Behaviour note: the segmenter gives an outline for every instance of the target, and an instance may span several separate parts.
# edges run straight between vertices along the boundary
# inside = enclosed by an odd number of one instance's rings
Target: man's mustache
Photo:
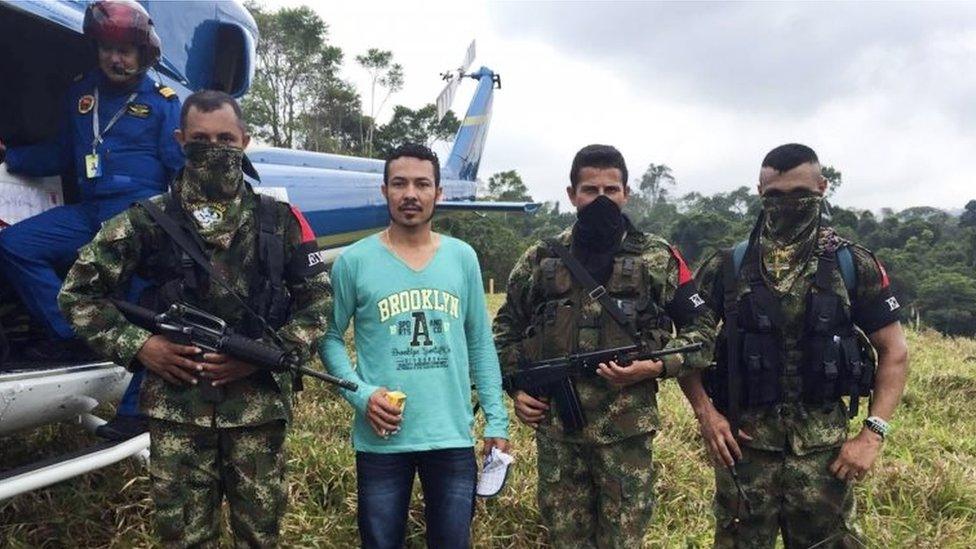
[[[130,76],[134,75],[138,73],[138,68],[129,68],[119,65],[113,65],[110,70],[115,74],[121,76]]]

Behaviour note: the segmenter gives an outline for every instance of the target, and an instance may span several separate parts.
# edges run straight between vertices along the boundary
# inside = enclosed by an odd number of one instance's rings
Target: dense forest
[[[253,85],[243,104],[254,134],[264,142],[277,146],[380,158],[404,140],[430,144],[451,139],[460,124],[453,112],[438,121],[433,104],[411,107],[395,104],[396,95],[407,79],[393,52],[374,48],[353,55],[354,64],[369,77],[370,87],[361,91],[338,75],[346,57],[341,47],[330,42],[328,25],[310,7],[284,8],[272,11],[253,3],[248,6],[259,25],[258,66]],[[905,307],[907,319],[953,335],[976,335],[976,200],[958,204],[964,210],[957,216],[936,208],[918,207],[897,211],[885,208],[875,212],[831,205],[831,224],[844,236],[873,250],[887,267],[897,296]],[[625,211],[637,227],[675,242],[693,266],[716,250],[745,238],[758,215],[759,201],[754,189],[742,187],[708,196],[693,192],[676,197],[677,177],[665,164],[650,164],[640,177],[629,182],[632,195]],[[574,212],[561,212],[557,203],[546,203],[536,214],[454,214],[436,218],[436,229],[466,239],[479,253],[486,282],[493,279],[500,290],[513,264],[524,249],[541,236],[550,235],[572,224]],[[533,200],[516,168],[490,175],[481,187],[484,198],[500,200]],[[842,185],[842,167],[825,166],[824,173],[834,191]],[[386,124],[375,123],[389,114]]]
[[[932,207],[915,207],[896,212],[885,208],[878,213],[830,205],[830,222],[841,235],[874,251],[887,268],[895,293],[905,307],[907,320],[929,326],[951,335],[976,335],[976,199],[967,203],[959,216]],[[637,227],[668,239],[680,248],[693,267],[718,249],[730,246],[747,237],[759,213],[760,205],[755,189],[744,187],[707,196],[695,192],[672,198],[675,179],[666,166],[651,164],[641,178],[630,182],[631,196],[625,211]],[[537,214],[529,216],[506,214],[473,219],[473,214],[438,219],[437,227],[469,241],[478,251],[486,279],[505,280],[508,272],[520,253],[534,241],[570,225],[575,218],[574,213],[560,213],[556,204],[545,204]],[[517,172],[509,171],[490,176],[486,189],[486,197],[503,200],[532,200]],[[839,187],[842,173],[825,166],[825,174]]]

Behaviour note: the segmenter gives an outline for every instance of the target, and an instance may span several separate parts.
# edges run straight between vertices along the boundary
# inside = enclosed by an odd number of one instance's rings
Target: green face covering
[[[242,203],[243,174],[241,170],[243,150],[233,146],[190,142],[183,147],[187,162],[177,184],[179,195],[184,208],[196,224],[198,232],[203,240],[221,249],[228,249],[243,219]]]
[[[187,160],[183,175],[206,199],[218,201],[231,199],[237,196],[243,181],[242,163],[244,150],[233,146],[217,144],[196,142],[188,142],[183,148]]]
[[[821,195],[810,191],[802,191],[786,194],[778,193],[770,195],[762,195],[761,202],[765,215],[764,234],[770,239],[781,245],[792,245],[811,237],[819,223],[823,199]]]

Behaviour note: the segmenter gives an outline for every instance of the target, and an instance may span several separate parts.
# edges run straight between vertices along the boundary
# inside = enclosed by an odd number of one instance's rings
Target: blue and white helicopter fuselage
[[[74,76],[95,66],[91,46],[81,33],[86,0],[0,0],[0,72],[5,78],[0,90],[0,139],[13,146],[51,139],[57,130],[62,94]],[[347,245],[388,225],[387,206],[381,192],[383,162],[379,160],[258,146],[247,151],[260,177],[254,188],[296,205],[304,214],[317,237],[324,261],[330,261]],[[162,41],[162,58],[151,74],[183,98],[202,88],[217,88],[240,98],[246,93],[254,75],[258,30],[254,20],[241,3],[217,0],[186,2],[142,0]],[[104,421],[92,414],[98,404],[118,399],[130,376],[122,367],[107,362],[43,366],[22,364],[14,371],[0,369],[0,437],[53,422],[70,421],[92,430]],[[452,149],[441,168],[443,197],[438,210],[527,210],[525,203],[476,203],[477,174],[490,120],[493,92],[500,80],[488,67],[469,74],[464,67],[457,76],[477,80],[477,87]],[[148,457],[148,433],[122,443],[97,445],[88,451],[46,464],[35,464],[0,473],[0,500],[87,472],[131,456]],[[0,221],[10,224],[65,202],[59,178],[26,178],[8,173],[0,164]]]

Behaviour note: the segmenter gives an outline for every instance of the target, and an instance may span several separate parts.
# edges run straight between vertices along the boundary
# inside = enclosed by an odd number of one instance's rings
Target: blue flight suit
[[[160,87],[146,74],[136,86],[122,90],[112,86],[101,70],[96,68],[74,83],[67,91],[61,130],[53,142],[7,149],[6,161],[9,172],[29,176],[76,175],[80,203],[57,207],[22,221],[0,232],[0,268],[35,320],[42,322],[52,336],[63,339],[74,338],[74,332],[58,310],[57,295],[62,283],[57,272],[65,272],[76,259],[78,249],[91,240],[104,222],[138,201],[165,192],[173,176],[184,164],[183,154],[173,135],[174,130],[179,127],[180,101],[172,90]],[[85,156],[92,153],[93,134],[94,96],[96,85],[99,93],[97,112],[103,136],[96,148],[101,162],[101,175],[90,179],[86,176]],[[137,383],[132,383],[119,409],[129,408],[137,395]],[[105,130],[113,116],[123,107],[124,112],[113,126]],[[135,97],[124,107],[133,93]]]

